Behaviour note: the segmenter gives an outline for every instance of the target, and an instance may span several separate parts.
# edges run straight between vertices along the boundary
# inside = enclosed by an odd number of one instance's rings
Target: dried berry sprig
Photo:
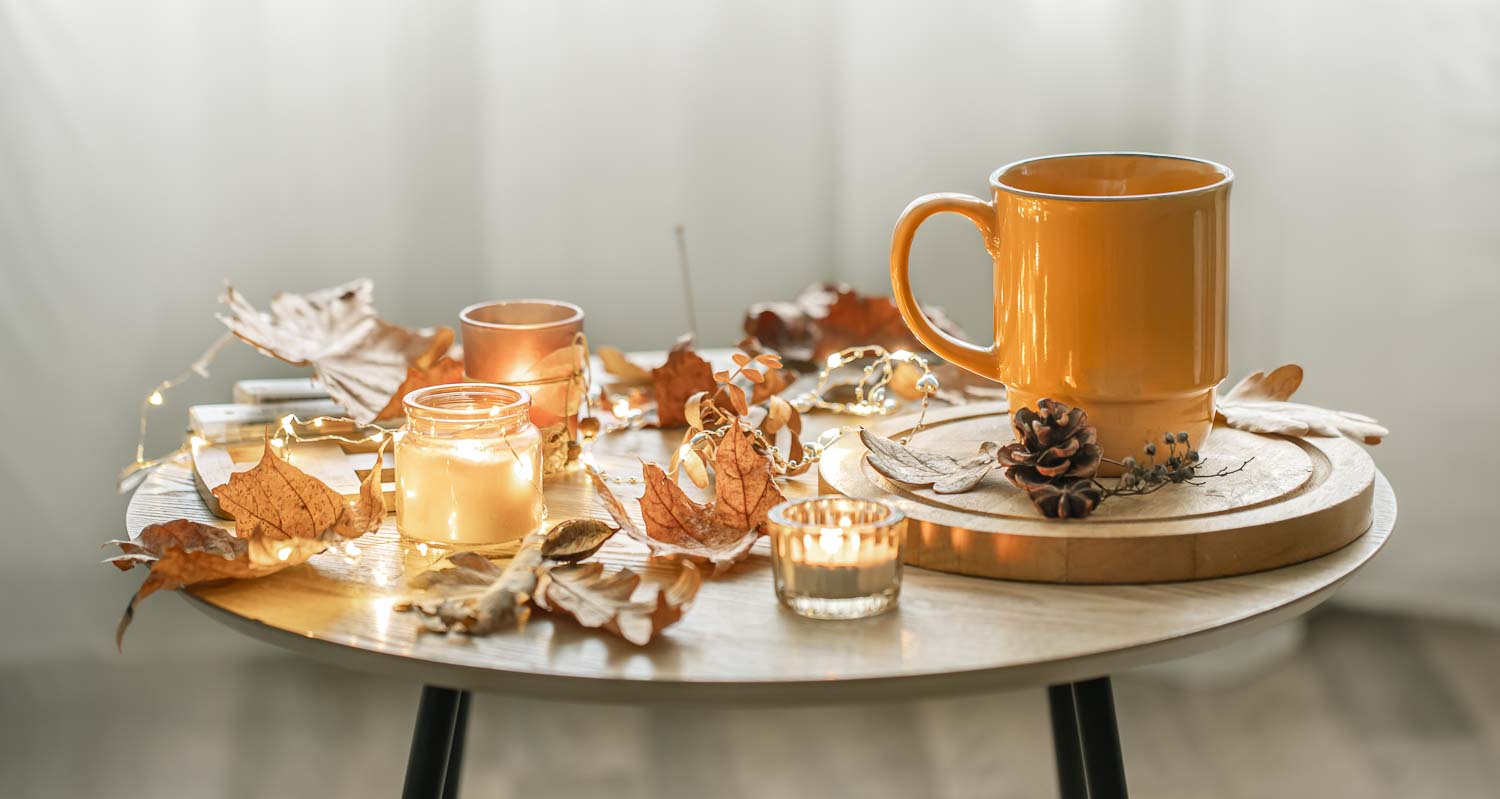
[[[1162,443],[1166,445],[1165,460],[1157,464],[1158,445],[1152,441],[1144,446],[1145,463],[1129,455],[1122,462],[1103,457],[1102,462],[1118,466],[1125,470],[1113,487],[1105,486],[1096,479],[1092,480],[1103,494],[1100,501],[1113,496],[1139,496],[1153,493],[1168,485],[1181,484],[1204,486],[1203,479],[1225,477],[1242,471],[1254,458],[1247,459],[1235,468],[1224,467],[1213,473],[1199,473],[1200,469],[1206,461],[1192,445],[1187,432],[1164,433]]]

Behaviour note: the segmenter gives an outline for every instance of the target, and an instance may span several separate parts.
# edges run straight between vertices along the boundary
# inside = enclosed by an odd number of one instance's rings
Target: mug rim
[[[584,317],[584,309],[573,303],[559,300],[532,298],[495,300],[475,303],[462,309],[459,315],[462,324],[482,328],[498,330],[535,330],[568,326],[581,321]],[[499,306],[527,305],[526,304],[563,308],[572,312],[569,316],[554,321],[530,323],[509,323],[489,322],[474,318],[473,313],[479,310]]]
[[[1211,160],[1196,157],[1148,152],[1122,151],[1094,151],[1066,153],[1033,157],[1017,160],[996,169],[990,176],[990,184],[994,189],[1017,195],[1046,199],[1088,202],[1115,202],[1186,196],[1214,191],[1232,184],[1234,177],[1233,171],[1225,165]],[[1220,179],[1208,185],[1194,188],[1168,192],[1116,195],[1081,195],[1048,193],[1024,189],[1004,183],[1001,178],[1008,171],[1027,164],[1081,157],[1095,157],[1099,156],[1122,156],[1155,158],[1190,162],[1209,166],[1219,173]]]

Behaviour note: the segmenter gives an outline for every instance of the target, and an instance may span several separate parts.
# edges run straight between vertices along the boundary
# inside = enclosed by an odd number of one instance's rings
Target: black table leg
[[[454,729],[442,795],[442,799],[458,799],[461,780],[463,758],[469,712],[472,696],[470,691],[465,690],[460,692],[459,705],[455,716]]]
[[[1072,684],[1049,685],[1048,694],[1060,798],[1065,799],[1088,799],[1088,794],[1082,756]]]
[[[454,741],[455,725],[464,692],[432,686],[423,686],[408,762],[402,795],[404,799],[437,799],[443,794],[451,747]]]
[[[1111,685],[1108,676],[1091,680],[1049,687],[1049,692],[1060,792],[1064,799],[1124,799],[1128,796]]]

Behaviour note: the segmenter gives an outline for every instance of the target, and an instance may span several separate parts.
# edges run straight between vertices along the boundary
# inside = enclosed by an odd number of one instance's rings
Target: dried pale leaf
[[[486,570],[471,561],[455,567],[468,569],[476,575],[491,579],[482,592],[451,596],[436,604],[411,602],[411,608],[429,617],[427,629],[438,632],[459,632],[471,635],[484,635],[524,624],[529,614],[528,605],[536,588],[537,574],[544,561],[541,551],[545,536],[535,532],[526,536],[517,552],[504,569],[495,574],[493,566]],[[463,577],[455,577],[437,581],[438,587],[455,587]]]
[[[756,356],[754,360],[764,365],[773,369],[780,369],[782,366],[782,360],[779,355],[772,353],[763,353]]]
[[[746,369],[742,371],[742,375],[753,384],[759,385],[765,381],[765,375],[754,369]]]
[[[769,437],[773,437],[786,427],[795,411],[789,402],[779,397],[772,397],[768,403],[766,416],[760,424],[760,430]]]
[[[735,530],[750,530],[760,528],[766,521],[770,509],[785,499],[774,480],[774,472],[768,457],[753,448],[753,434],[733,424],[725,433],[715,453],[714,466],[716,484],[712,518],[716,523]]]
[[[649,548],[653,555],[665,557],[678,556],[709,561],[718,572],[744,557],[759,536],[759,531],[753,528],[733,528],[717,522],[711,509],[690,499],[656,464],[648,463],[643,465],[645,492],[639,501],[645,525],[644,532],[630,526],[626,531]]]
[[[1218,417],[1228,426],[1252,432],[1298,436],[1309,435],[1331,437],[1342,435],[1369,444],[1378,444],[1390,431],[1369,416],[1287,401],[1300,386],[1303,378],[1303,369],[1295,364],[1286,364],[1268,374],[1256,372],[1248,376],[1227,393],[1218,403]]]
[[[349,524],[346,530],[338,530],[339,534],[348,537],[355,537],[377,530],[384,522],[387,512],[383,482],[383,470],[379,468],[372,468],[361,482],[360,492],[353,506],[349,510]],[[392,439],[388,437],[382,439],[374,455],[373,463],[378,466],[382,461],[384,452]]]
[[[981,446],[981,453],[963,461],[944,454],[912,448],[862,429],[860,436],[868,451],[866,458],[870,466],[885,477],[903,483],[916,486],[932,486],[935,492],[945,494],[960,493],[973,489],[997,464],[994,445],[987,443]]]
[[[268,313],[261,313],[233,288],[227,286],[223,300],[229,312],[219,317],[232,332],[265,354],[301,366],[311,366],[327,391],[359,422],[370,422],[389,406],[413,366],[424,370],[447,352],[453,341],[453,329],[411,330],[379,319],[372,304],[373,284],[366,278],[351,283],[305,294],[278,294],[272,299]]]
[[[408,579],[407,583],[410,587],[419,589],[452,591],[459,589],[490,586],[503,570],[479,553],[467,550],[451,553],[446,559],[449,567],[428,569]]]
[[[234,473],[226,484],[213,490],[223,509],[235,519],[238,536],[245,539],[264,537],[272,539],[318,538],[330,531],[342,537],[351,537],[366,531],[355,531],[353,515],[342,495],[279,457],[267,441],[261,460],[251,470]]]
[[[693,449],[682,460],[682,470],[693,484],[701,489],[706,488],[709,484],[709,476],[706,463],[703,458],[702,454]]]
[[[619,349],[607,346],[601,346],[596,351],[605,369],[606,373],[616,378],[621,382],[632,384],[646,384],[652,381],[651,371],[633,362]]]
[[[542,556],[549,560],[564,563],[570,563],[586,559],[598,551],[619,529],[597,519],[580,518],[566,520],[553,527],[548,533],[542,547]]]
[[[683,426],[687,422],[684,411],[688,398],[701,391],[713,392],[716,388],[712,366],[691,350],[690,346],[677,346],[671,351],[665,364],[652,371],[652,375],[657,405],[658,426],[665,428]]]
[[[732,360],[738,367],[743,367],[749,364],[752,359],[750,356],[742,352],[736,352],[731,355]]]
[[[543,571],[536,590],[536,607],[571,616],[585,627],[605,630],[639,646],[645,646],[663,629],[680,619],[695,597],[701,582],[697,570],[689,563],[683,563],[678,577],[668,589],[653,588],[649,598],[637,600],[633,598],[641,584],[641,577],[627,568],[605,574],[602,563],[592,563],[554,567]]]

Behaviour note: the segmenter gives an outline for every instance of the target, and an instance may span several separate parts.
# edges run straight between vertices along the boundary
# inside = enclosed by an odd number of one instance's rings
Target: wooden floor
[[[1446,797],[1500,797],[1500,631],[1337,610],[1313,616],[1306,644],[1297,655],[1236,686],[1190,687],[1148,673],[1117,677],[1116,694],[1131,793],[1140,797]],[[579,706],[482,696],[476,699],[463,792],[471,797],[1043,797],[1055,795],[1044,692],[1030,691],[973,698],[865,707],[764,710]],[[289,658],[266,658],[227,665],[152,668],[105,664],[0,669],[0,797],[390,797],[398,792],[417,695],[417,686],[340,671]]]

